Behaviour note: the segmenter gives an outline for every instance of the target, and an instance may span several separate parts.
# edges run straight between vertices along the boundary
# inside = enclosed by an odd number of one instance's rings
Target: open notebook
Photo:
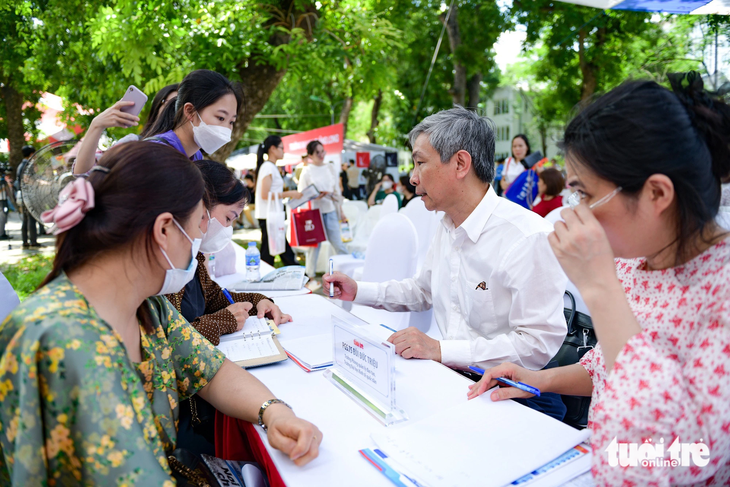
[[[275,326],[266,319],[253,316],[247,319],[242,330],[220,337],[220,342],[217,348],[223,352],[229,360],[243,367],[253,367],[287,360],[287,355],[274,334]]]

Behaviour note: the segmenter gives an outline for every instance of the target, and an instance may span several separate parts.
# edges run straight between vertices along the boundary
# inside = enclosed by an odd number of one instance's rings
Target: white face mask
[[[388,190],[392,188],[394,183],[388,180],[387,180],[382,182],[381,189],[386,190]]]
[[[168,262],[171,268],[166,271],[165,279],[161,288],[157,295],[175,294],[182,290],[188,282],[194,278],[198,263],[196,257],[201,244],[201,238],[191,239],[179,224],[173,219],[174,223],[191,243],[191,260],[187,269],[177,269],[172,263],[165,251],[161,247],[160,249]]]
[[[232,131],[230,128],[219,126],[206,124],[199,115],[200,123],[197,127],[193,125],[194,142],[204,151],[208,154],[212,154],[231,140]]]
[[[232,226],[225,227],[215,218],[211,218],[209,211],[208,213],[209,221],[207,231],[203,236],[200,250],[204,253],[215,253],[220,251],[228,245],[232,239],[233,230]]]

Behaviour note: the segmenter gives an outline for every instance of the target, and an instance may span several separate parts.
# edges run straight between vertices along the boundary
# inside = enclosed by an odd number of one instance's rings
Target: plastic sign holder
[[[324,375],[337,387],[375,418],[386,426],[408,420],[407,414],[396,405],[395,374],[395,346],[387,341],[382,341],[363,335],[362,330],[348,324],[339,318],[332,316],[333,330],[333,367],[325,371]]]

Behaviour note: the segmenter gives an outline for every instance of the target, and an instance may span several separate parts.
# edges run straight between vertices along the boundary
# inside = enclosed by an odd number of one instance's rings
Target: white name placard
[[[332,315],[333,331],[333,368],[325,372],[325,376],[344,392],[379,420],[387,425],[405,420],[408,416],[396,406],[395,381],[395,346],[388,342],[379,340],[365,334],[357,328]]]

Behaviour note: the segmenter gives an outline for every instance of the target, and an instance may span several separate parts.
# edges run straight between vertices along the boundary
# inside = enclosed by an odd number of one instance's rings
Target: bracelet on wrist
[[[287,403],[280,399],[271,399],[263,403],[263,404],[259,410],[258,417],[258,423],[266,432],[269,428],[264,424],[263,419],[263,415],[265,411],[270,405],[275,404],[281,404],[287,407],[292,410],[294,409]]]

